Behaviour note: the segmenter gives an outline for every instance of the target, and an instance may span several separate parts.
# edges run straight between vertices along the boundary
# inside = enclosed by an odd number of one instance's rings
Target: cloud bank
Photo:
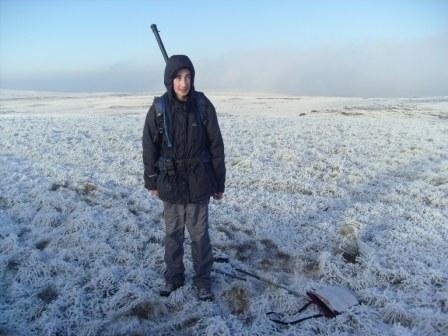
[[[448,33],[447,35],[413,42],[380,42],[372,44],[345,46],[332,46],[309,51],[269,50],[230,55],[217,60],[202,61],[198,66],[198,83],[207,88],[219,90],[232,89],[248,91],[269,91],[300,95],[345,96],[382,96],[386,97],[399,96],[429,96],[448,95]]]
[[[197,71],[196,87],[201,90],[256,92],[272,92],[296,95],[383,97],[448,96],[448,34],[415,41],[363,43],[348,45],[331,45],[311,50],[286,48],[278,49],[233,52],[216,58],[203,58],[191,55]],[[1,76],[0,87],[10,89],[73,91],[163,91],[163,63],[158,60],[151,64],[118,63],[97,71],[57,74],[59,75]]]

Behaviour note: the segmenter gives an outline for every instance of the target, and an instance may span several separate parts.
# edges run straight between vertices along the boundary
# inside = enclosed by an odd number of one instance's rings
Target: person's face
[[[182,101],[186,101],[191,87],[191,74],[189,69],[182,69],[180,70],[179,70],[176,76],[173,80],[173,87],[175,94],[177,98],[178,99]]]

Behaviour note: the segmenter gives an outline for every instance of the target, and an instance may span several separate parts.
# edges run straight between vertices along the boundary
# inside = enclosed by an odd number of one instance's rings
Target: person
[[[185,283],[183,257],[184,252],[183,248],[185,225],[190,234],[194,273],[193,281],[197,291],[197,295],[200,300],[213,300],[211,288],[211,272],[213,261],[212,249],[208,229],[208,207],[210,198],[223,199],[226,175],[224,146],[215,108],[205,95],[194,89],[195,70],[191,61],[186,55],[173,55],[167,60],[164,76],[166,91],[161,97],[156,97],[146,116],[143,133],[143,155],[145,188],[149,190],[152,196],[160,198],[163,202],[165,227],[164,259],[166,268],[164,275],[166,284],[160,291],[160,296],[168,296]]]

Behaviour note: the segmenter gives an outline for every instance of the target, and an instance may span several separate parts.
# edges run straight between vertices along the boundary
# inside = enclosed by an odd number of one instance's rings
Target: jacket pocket
[[[185,199],[186,191],[186,185],[185,181],[181,179],[178,175],[169,175],[165,170],[158,175],[157,183],[157,187],[160,195],[161,200],[166,200],[172,202],[176,202],[181,201]]]
[[[207,168],[207,164],[202,162],[198,162],[193,168],[190,173],[188,182],[189,182],[191,200],[194,201],[209,197],[210,197],[213,191],[209,173]]]

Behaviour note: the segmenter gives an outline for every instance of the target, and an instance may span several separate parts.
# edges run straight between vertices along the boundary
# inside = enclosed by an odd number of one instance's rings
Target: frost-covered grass
[[[249,270],[301,293],[317,284],[337,284],[351,288],[362,303],[334,319],[315,319],[290,327],[274,325],[264,314],[273,310],[294,314],[305,301],[282,290],[250,278],[245,282],[213,273],[215,301],[203,303],[196,300],[191,283],[192,269],[188,240],[186,246],[187,285],[166,299],[158,297],[158,289],[163,283],[163,238],[162,205],[142,188],[141,133],[146,110],[152,100],[152,94],[63,94],[1,91],[0,116],[0,335],[272,335],[448,335],[448,98],[402,99],[374,99],[224,95],[210,95],[218,111],[226,147],[228,179],[225,199],[210,205],[210,228],[216,256],[229,256],[233,265]],[[215,269],[232,272],[231,265],[215,262]]]

